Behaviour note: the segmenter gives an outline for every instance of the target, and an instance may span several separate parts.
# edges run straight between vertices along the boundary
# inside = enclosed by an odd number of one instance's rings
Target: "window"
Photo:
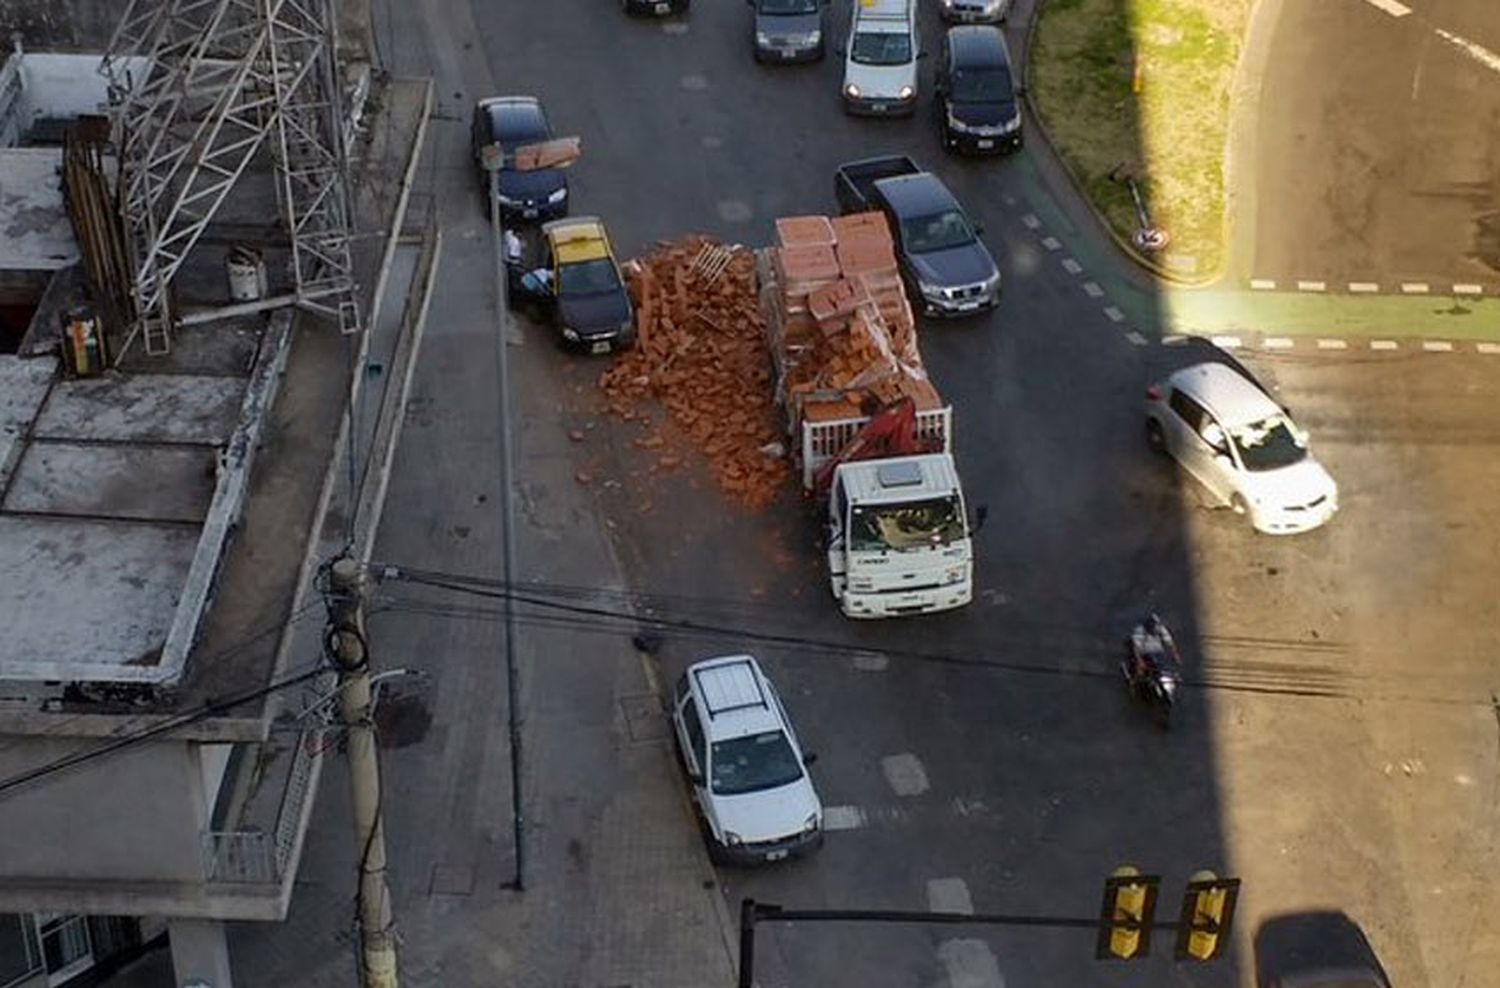
[[[910,63],[913,59],[911,37],[905,33],[871,32],[857,32],[854,36],[850,51],[850,59],[858,64],[877,65],[900,65]]]
[[[34,943],[31,917],[24,915],[0,914],[0,986],[8,986],[17,983],[40,970],[41,966]]]
[[[1264,420],[1237,428],[1230,434],[1246,470],[1257,472],[1279,469],[1299,462],[1308,456],[1305,439],[1288,420],[1281,416],[1272,416]]]
[[[690,755],[691,763],[695,766],[701,766],[705,748],[705,737],[701,722],[694,702],[690,697],[683,708],[683,719],[691,750]]]
[[[948,496],[903,504],[855,507],[851,521],[850,544],[853,551],[900,550],[946,545],[966,536],[966,524],[957,496]]]
[[[1206,416],[1205,409],[1185,393],[1179,389],[1174,388],[1169,403],[1170,407],[1189,428],[1195,433],[1199,433]]]
[[[973,102],[977,103],[1008,102],[1014,99],[1009,70],[1004,68],[960,68],[953,71],[951,91],[954,102]]]
[[[560,267],[560,295],[566,296],[600,294],[616,291],[620,288],[620,282],[612,261],[605,257],[581,262],[565,264]]]
[[[796,781],[803,776],[803,770],[784,731],[774,730],[718,742],[713,745],[711,787],[714,794],[735,795],[780,787]]]
[[[969,244],[976,240],[973,231],[963,213],[955,209],[942,212],[904,219],[901,223],[901,239],[906,249],[912,253],[917,254],[949,249]]]

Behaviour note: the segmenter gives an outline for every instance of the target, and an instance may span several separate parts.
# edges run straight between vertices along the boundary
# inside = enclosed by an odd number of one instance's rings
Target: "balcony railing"
[[[305,806],[313,787],[325,743],[323,729],[303,731],[295,747],[292,763],[273,826],[269,831],[254,827],[239,831],[209,831],[202,836],[206,879],[211,882],[255,884],[276,884],[282,880],[302,830]]]

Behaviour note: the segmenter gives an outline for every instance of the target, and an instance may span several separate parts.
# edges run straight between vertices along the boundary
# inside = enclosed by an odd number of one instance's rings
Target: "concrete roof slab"
[[[212,448],[196,447],[84,445],[43,441],[31,443],[17,467],[3,503],[3,510],[11,511],[156,521],[203,522],[214,490],[216,456]]]
[[[5,649],[0,652],[0,679],[133,680],[156,663],[198,541],[199,529],[191,525],[0,516],[0,613],[7,615]]]
[[[61,148],[0,148],[0,270],[34,270],[49,271],[68,266],[79,259],[78,248],[63,199],[61,175],[62,152]]]
[[[0,355],[0,493],[6,489],[12,472],[21,457],[26,433],[39,411],[55,375],[56,361],[51,358],[23,358],[12,355]]]
[[[238,423],[246,379],[229,376],[145,375],[60,381],[52,390],[33,431],[37,438],[64,440],[89,440],[223,444]]]

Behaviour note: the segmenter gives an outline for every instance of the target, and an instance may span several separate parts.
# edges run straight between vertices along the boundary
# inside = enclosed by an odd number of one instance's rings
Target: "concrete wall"
[[[8,878],[181,881],[200,883],[204,875],[201,842],[209,817],[204,789],[204,764],[195,746],[182,743],[140,744],[59,773],[9,794],[0,803],[0,883]],[[98,743],[9,736],[0,739],[0,777],[5,779]]]
[[[110,40],[116,25],[127,4],[127,0],[0,0],[0,41],[8,46],[12,37],[19,32],[26,48],[80,51],[102,51]]]

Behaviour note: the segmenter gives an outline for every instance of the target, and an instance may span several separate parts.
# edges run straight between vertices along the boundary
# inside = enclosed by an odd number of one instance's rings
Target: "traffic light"
[[[1160,876],[1143,875],[1134,866],[1123,866],[1116,869],[1106,881],[1095,957],[1101,959],[1116,958],[1125,960],[1148,956],[1150,945],[1150,937]]]
[[[1179,960],[1193,959],[1207,961],[1218,956],[1227,945],[1240,879],[1219,879],[1212,870],[1196,872],[1190,880],[1183,898],[1175,954]]]

